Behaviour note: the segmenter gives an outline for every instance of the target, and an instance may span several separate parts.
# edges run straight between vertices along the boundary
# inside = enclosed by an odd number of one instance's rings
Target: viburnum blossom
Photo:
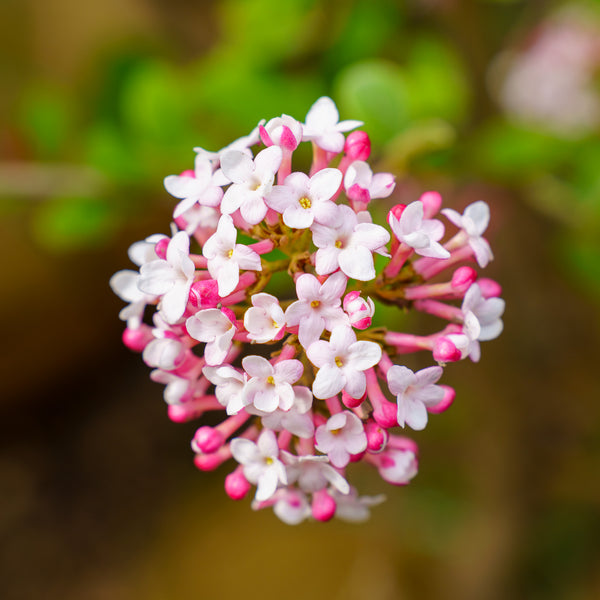
[[[351,131],[362,123],[342,120],[332,99],[323,96],[309,110],[304,124],[288,115],[261,121],[254,130],[216,153],[197,148],[194,169],[166,177],[165,189],[181,202],[175,205],[170,235],[155,235],[132,245],[129,255],[139,270],[121,270],[110,279],[111,288],[127,304],[119,316],[127,323],[122,340],[152,368],[151,379],[163,385],[168,417],[179,424],[213,413],[209,424],[198,426],[191,443],[196,468],[211,471],[230,461],[236,464],[225,478],[225,492],[234,500],[243,499],[256,486],[252,509],[270,508],[284,523],[297,524],[307,519],[363,521],[383,496],[361,496],[351,484],[352,471],[360,464],[372,466],[390,485],[407,485],[418,472],[417,443],[402,434],[401,426],[422,431],[431,415],[443,412],[454,402],[455,391],[440,382],[446,364],[469,357],[479,361],[482,343],[501,334],[504,305],[497,282],[479,277],[470,263],[485,266],[493,257],[485,234],[490,208],[481,200],[461,214],[449,208],[440,212],[460,231],[444,242],[445,225],[435,217],[441,210],[441,195],[427,191],[407,205],[389,203],[387,224],[375,223],[370,210],[394,192],[394,175],[374,172],[367,162],[372,148],[366,131]],[[406,311],[411,308],[443,322],[427,336],[399,331],[394,320],[379,315],[382,303]],[[310,141],[314,157],[308,174],[294,169],[297,148]],[[415,372],[403,364],[403,356],[425,351],[433,364]]]

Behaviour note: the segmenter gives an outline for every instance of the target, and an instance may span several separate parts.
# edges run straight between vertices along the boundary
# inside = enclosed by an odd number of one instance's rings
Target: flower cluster
[[[333,100],[323,96],[311,107],[303,124],[286,115],[259,124],[253,132],[214,154],[197,147],[194,169],[165,178],[165,189],[177,199],[171,236],[154,235],[131,246],[129,257],[140,269],[119,271],[111,280],[112,290],[128,304],[119,315],[127,324],[123,338],[128,347],[141,353],[153,380],[163,384],[170,419],[182,423],[216,410],[223,416],[218,426],[199,426],[191,442],[197,468],[211,471],[232,458],[238,465],[225,477],[225,490],[232,499],[242,499],[255,486],[253,509],[269,507],[285,522],[293,525],[307,518],[363,520],[381,497],[361,497],[346,479],[351,462],[372,464],[386,482],[405,486],[417,473],[417,445],[397,428],[425,428],[429,413],[440,413],[452,404],[455,390],[439,383],[445,364],[467,357],[478,361],[481,341],[493,339],[502,330],[500,287],[462,263],[474,260],[483,268],[493,256],[483,236],[489,220],[489,207],[480,200],[461,213],[448,209],[440,211],[458,231],[443,244],[444,224],[435,217],[442,207],[440,194],[430,191],[408,205],[395,205],[388,214],[388,228],[374,223],[368,209],[371,201],[391,196],[395,183],[391,173],[373,173],[368,163],[371,142],[358,121],[341,121]],[[425,337],[371,326],[377,302],[430,313],[447,322],[441,330]],[[405,353],[428,351],[436,364],[416,372],[394,362]],[[312,142],[313,158],[309,174],[292,170],[292,155],[302,142]],[[275,274],[290,276],[288,295],[273,295]],[[152,326],[144,320],[147,305],[155,308]]]

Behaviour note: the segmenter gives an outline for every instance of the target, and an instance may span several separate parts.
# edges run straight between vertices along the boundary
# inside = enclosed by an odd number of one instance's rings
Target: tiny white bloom
[[[262,270],[260,256],[253,250],[241,244],[237,244],[237,231],[230,216],[222,214],[216,232],[205,242],[203,249],[203,254],[206,259],[209,273],[218,283],[218,292],[221,297],[225,297],[234,291],[239,282],[239,275],[240,269],[258,271]]]
[[[303,141],[312,140],[316,145],[325,150],[337,153],[341,152],[344,148],[345,140],[343,133],[361,126],[364,122],[352,120],[339,121],[339,113],[335,104],[331,98],[327,97],[320,97],[312,106],[309,110],[306,116],[303,132]]]
[[[248,337],[252,340],[259,343],[266,343],[270,341],[282,339],[285,329],[285,316],[277,298],[267,293],[258,293],[251,296],[252,307],[247,310],[244,315],[244,326],[248,333]]]
[[[427,407],[436,405],[444,398],[444,389],[435,384],[443,374],[443,368],[436,366],[423,369],[415,373],[404,366],[394,365],[388,370],[387,377],[389,389],[397,398],[398,414],[398,423],[402,428],[406,424],[415,430],[422,430],[426,426],[428,417]]]
[[[234,459],[243,466],[244,475],[249,482],[257,485],[255,499],[260,502],[265,501],[272,497],[279,484],[287,485],[287,477],[285,467],[279,459],[279,449],[276,436],[273,431],[265,429],[260,435],[256,443],[244,438],[234,438],[231,442],[230,447]]]
[[[392,212],[389,217],[390,225],[398,240],[413,248],[418,255],[441,259],[449,258],[450,253],[437,242],[444,236],[444,226],[441,221],[434,219],[424,219],[424,207],[421,201],[417,200],[406,206],[398,220]]]
[[[199,311],[187,319],[185,325],[188,332],[191,337],[206,344],[204,355],[206,362],[209,366],[216,366],[222,364],[226,357],[231,347],[233,338],[236,332],[236,328],[230,319],[220,309],[207,309]]]
[[[343,468],[348,464],[351,454],[359,454],[367,449],[367,439],[362,422],[355,414],[349,411],[344,411],[335,414],[328,419],[327,423],[318,427],[315,434],[315,448],[328,456],[331,463],[338,468]]]
[[[343,390],[354,398],[361,398],[366,390],[366,378],[364,371],[371,368],[381,360],[382,350],[378,343],[363,340],[357,341],[356,335],[349,326],[340,326],[333,330],[329,342],[322,340],[312,343],[307,350],[307,356],[312,363],[319,368],[313,384],[313,393],[317,399],[326,399],[336,395]]]

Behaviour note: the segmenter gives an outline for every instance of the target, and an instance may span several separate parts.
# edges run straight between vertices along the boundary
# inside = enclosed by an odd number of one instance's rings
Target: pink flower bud
[[[389,435],[386,429],[382,428],[379,424],[374,421],[369,421],[365,426],[365,432],[367,436],[367,448],[370,453],[378,453],[385,449],[389,439]]]
[[[266,129],[265,129],[264,125],[260,124],[259,127],[259,132],[260,138],[262,142],[265,146],[269,147],[273,145],[273,142]]]
[[[480,278],[478,282],[482,295],[485,299],[495,297],[500,297],[502,293],[502,288],[499,283],[491,279],[487,278]]]
[[[406,206],[405,204],[396,204],[396,205],[392,207],[388,214],[388,224],[390,223],[391,219],[391,215],[392,215],[397,219],[395,220],[400,220],[400,218]]]
[[[356,329],[363,330],[371,326],[372,318],[375,309],[373,301],[369,298],[365,299],[361,298],[359,291],[352,291],[345,296],[343,302],[343,308],[350,318],[350,322]]]
[[[397,405],[381,398],[372,415],[378,425],[379,425],[385,429],[398,426],[397,415]]]
[[[456,394],[454,389],[449,386],[445,385],[440,385],[444,390],[444,396],[442,400],[437,404],[435,406],[427,407],[428,412],[434,414],[438,414],[443,412],[449,408],[453,402]]]
[[[195,282],[190,288],[189,301],[193,307],[202,309],[209,308],[215,308],[221,300],[220,296],[218,294],[218,284],[216,280],[210,279]]]
[[[423,204],[424,208],[424,218],[429,219],[436,215],[439,211],[441,207],[442,201],[441,195],[437,192],[432,191],[428,191],[421,195],[419,199]]]
[[[350,133],[346,139],[344,150],[346,155],[353,160],[365,161],[369,158],[371,150],[371,144],[370,139],[367,133],[363,131],[355,131]]]
[[[434,344],[433,351],[433,359],[440,363],[455,362],[460,360],[462,356],[461,352],[449,338],[442,336],[437,338]]]
[[[363,403],[366,398],[366,392],[362,397],[358,399],[354,398],[348,394],[342,389],[342,401],[345,406],[350,409],[355,408],[359,406]]]
[[[451,285],[456,291],[465,292],[477,279],[478,274],[472,267],[462,266],[455,270],[451,281]]]
[[[211,454],[196,454],[194,458],[194,464],[199,470],[206,471],[210,471],[217,468],[232,455],[228,452],[225,453],[218,451]]]
[[[416,456],[411,450],[400,450],[393,448],[389,448],[379,455],[378,469],[381,476],[385,481],[394,485],[406,485],[416,475],[418,468],[418,464]]]
[[[369,203],[370,199],[370,195],[368,190],[359,186],[358,184],[353,184],[346,192],[347,197],[353,202],[358,203],[365,205]]]
[[[198,418],[204,414],[204,409],[202,405],[193,401],[182,404],[176,404],[168,406],[168,416],[170,420],[176,423],[184,423]]]
[[[217,451],[222,446],[225,441],[225,436],[220,431],[209,426],[203,426],[198,429],[195,434],[192,442],[192,446],[195,451],[199,451],[206,454],[211,454]]]
[[[155,252],[158,258],[165,260],[166,258],[167,247],[168,247],[170,240],[169,238],[163,238],[157,242],[155,246]]]
[[[251,485],[244,476],[242,468],[238,468],[225,477],[225,491],[230,498],[234,500],[241,500],[246,496],[250,489]]]
[[[312,506],[311,507],[313,517],[317,520],[323,522],[331,520],[335,514],[336,510],[336,501],[328,494],[326,490],[319,490],[313,494]]]
[[[122,340],[125,346],[131,350],[137,352],[142,352],[146,346],[154,337],[152,333],[151,327],[143,323],[136,329],[125,328],[122,335]]]

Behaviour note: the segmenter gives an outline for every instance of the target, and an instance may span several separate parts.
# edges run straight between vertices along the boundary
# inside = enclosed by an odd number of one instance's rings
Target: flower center
[[[310,306],[313,308],[318,308],[320,305],[320,301],[316,300],[312,300],[314,301],[311,301]]]
[[[335,357],[335,363],[338,368],[340,368],[343,366],[343,362],[341,358],[339,357]]]
[[[272,320],[272,328],[277,329],[281,328],[280,327],[278,323],[273,319]]]
[[[227,256],[230,260],[232,258],[234,250],[232,249],[231,249],[227,252]]]
[[[299,203],[303,209],[307,209],[311,208],[311,203],[310,199],[304,196],[305,197],[300,198],[298,202],[300,202]]]
[[[268,378],[267,376],[266,382],[271,385],[275,385],[275,381],[273,377],[274,376],[269,376]]]
[[[274,463],[274,459],[270,457],[265,457],[264,461],[266,465],[272,465]]]
[[[336,428],[338,429],[333,429],[331,430],[331,434],[335,436],[339,435],[342,432],[342,428]]]
[[[343,244],[344,243],[340,240],[336,240],[335,245],[336,248],[342,248]]]

